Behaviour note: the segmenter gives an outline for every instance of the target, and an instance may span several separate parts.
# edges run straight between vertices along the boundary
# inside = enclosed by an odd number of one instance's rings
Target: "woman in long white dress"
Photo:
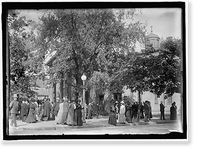
[[[119,112],[118,122],[124,124],[125,124],[125,119],[126,121],[125,114],[125,105],[123,101],[121,101],[121,104]]]
[[[61,102],[59,106],[59,110],[57,116],[55,118],[56,123],[58,124],[62,124],[63,110],[63,102]]]

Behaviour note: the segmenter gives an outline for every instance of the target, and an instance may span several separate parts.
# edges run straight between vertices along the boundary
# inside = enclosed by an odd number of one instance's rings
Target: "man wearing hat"
[[[10,126],[12,126],[13,128],[13,126],[16,127],[17,127],[17,122],[16,121],[18,112],[19,104],[17,100],[18,97],[17,94],[14,94],[13,98],[14,96],[14,100],[12,101],[11,102],[9,106],[11,115],[11,122]]]
[[[165,120],[165,114],[164,116],[165,107],[162,101],[161,101],[160,105],[160,109],[161,115],[160,116],[160,120],[163,120],[161,119]]]

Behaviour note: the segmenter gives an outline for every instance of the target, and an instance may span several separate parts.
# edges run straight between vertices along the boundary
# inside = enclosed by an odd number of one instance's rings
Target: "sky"
[[[151,25],[153,28],[153,33],[158,35],[161,39],[162,36],[164,39],[169,36],[171,36],[177,38],[181,38],[181,9],[177,8],[161,8],[163,9],[155,8],[147,8],[149,9],[144,8],[146,9],[141,9],[141,15],[140,13],[136,16],[134,22],[139,21],[143,23],[147,23],[148,24],[146,29],[148,34],[149,33],[151,32]],[[20,16],[26,16],[27,19],[29,19],[33,20],[37,22],[39,21],[38,17],[42,16],[43,12],[42,10],[37,10],[39,11],[33,10],[21,10],[21,12]],[[127,22],[129,22],[128,19]]]
[[[165,37],[171,36],[177,38],[181,38],[181,9],[175,8],[163,8],[161,9],[155,8],[153,9],[142,9],[142,14],[140,14],[137,16],[135,18],[136,21],[147,22],[148,24],[147,28],[147,32],[150,33],[151,31],[151,25],[153,28],[153,33],[158,35],[160,37],[167,38]]]

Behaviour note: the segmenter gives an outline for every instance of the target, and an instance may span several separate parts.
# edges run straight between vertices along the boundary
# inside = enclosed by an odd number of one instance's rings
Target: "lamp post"
[[[83,107],[83,123],[87,122],[85,120],[86,116],[86,112],[85,101],[85,81],[87,78],[85,74],[84,73],[81,77],[81,78],[83,82],[83,99],[82,103]]]

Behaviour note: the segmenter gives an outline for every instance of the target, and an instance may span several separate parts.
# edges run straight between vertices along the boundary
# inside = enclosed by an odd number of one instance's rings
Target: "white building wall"
[[[177,112],[179,113],[181,105],[181,95],[179,93],[175,93],[170,99],[170,97],[166,99],[164,99],[164,95],[163,93],[160,97],[156,97],[158,96],[150,92],[144,92],[141,96],[142,103],[143,102],[147,100],[151,102],[152,109],[152,113],[155,114],[160,113],[160,105],[161,101],[163,102],[166,107],[165,108],[165,113],[168,114],[170,113],[170,109],[171,105],[172,102],[176,102],[177,108]],[[124,96],[128,96],[130,98],[136,100],[134,101],[138,101],[138,92],[133,92],[133,93],[129,90],[131,89],[124,89],[124,94],[123,92],[122,97]]]

